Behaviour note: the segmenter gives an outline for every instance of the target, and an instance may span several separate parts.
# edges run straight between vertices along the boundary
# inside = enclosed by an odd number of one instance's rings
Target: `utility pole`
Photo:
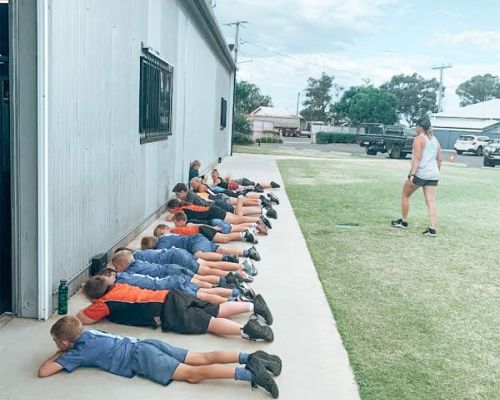
[[[300,93],[302,92],[298,92],[297,95],[297,99],[296,114],[298,118],[299,115],[299,109],[300,97]]]
[[[444,65],[438,66],[431,68],[434,70],[440,70],[439,93],[438,91],[438,112],[442,112],[442,107],[443,87],[443,70],[445,69],[453,67],[450,63],[449,65]]]
[[[234,54],[234,60],[237,65],[239,46],[239,31],[240,25],[248,24],[248,22],[246,21],[237,21],[233,22],[224,24],[226,26],[236,26],[235,35]]]

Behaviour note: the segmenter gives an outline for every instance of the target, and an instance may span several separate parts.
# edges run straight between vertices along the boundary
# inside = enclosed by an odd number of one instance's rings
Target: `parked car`
[[[495,167],[496,165],[500,165],[500,139],[494,139],[486,146],[483,151],[484,157],[483,162],[483,166],[488,167]]]
[[[465,152],[472,152],[478,155],[482,155],[485,147],[490,142],[490,138],[486,136],[466,135],[462,135],[455,141],[454,148],[457,154],[461,154]]]

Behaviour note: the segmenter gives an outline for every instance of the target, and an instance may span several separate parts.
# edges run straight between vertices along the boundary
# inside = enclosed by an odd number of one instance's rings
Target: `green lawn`
[[[427,226],[427,215],[421,191],[414,195],[410,217],[410,228],[405,231],[391,228],[389,221],[399,217],[400,190],[409,165],[407,161],[344,157],[323,160],[279,160],[278,164],[286,185],[286,189],[317,269],[350,359],[363,400],[442,399],[452,400],[500,399],[500,171],[445,166],[438,190],[438,238],[422,237],[421,233]],[[348,228],[342,224],[357,225]]]

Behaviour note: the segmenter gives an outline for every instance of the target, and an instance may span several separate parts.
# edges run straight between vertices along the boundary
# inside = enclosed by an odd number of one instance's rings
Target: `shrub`
[[[345,133],[323,132],[318,132],[316,136],[316,144],[339,143],[356,143],[356,134]]]
[[[235,132],[233,135],[233,144],[240,145],[251,145],[255,143],[254,141],[249,135]]]
[[[260,138],[256,140],[261,142],[259,143],[283,143],[283,141],[281,137],[265,136]]]

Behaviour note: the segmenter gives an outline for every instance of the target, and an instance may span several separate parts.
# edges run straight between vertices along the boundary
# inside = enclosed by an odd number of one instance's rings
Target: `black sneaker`
[[[396,228],[405,229],[408,227],[408,223],[402,220],[403,219],[397,219],[399,220],[395,220],[391,221],[391,226]]]
[[[268,307],[267,304],[264,299],[259,293],[255,298],[254,305],[254,313],[259,316],[261,316],[265,320],[267,325],[272,325],[273,321],[273,317],[271,312]]]
[[[265,216],[261,215],[260,218],[260,219],[265,226],[270,229],[272,229],[272,226],[270,222]]]
[[[249,301],[253,302],[255,299],[256,295],[254,290],[247,284],[243,282],[238,286],[238,289],[242,295],[243,295],[249,299]]]
[[[281,186],[277,183],[273,181],[271,181],[270,184],[272,188],[280,188]]]
[[[435,237],[437,235],[436,230],[429,227],[429,228],[426,229],[423,233],[424,237],[425,236]]]
[[[222,261],[223,261],[235,263],[239,263],[239,257],[236,255],[229,254],[225,254],[224,256],[223,254]]]
[[[245,230],[244,232],[243,239],[247,242],[254,244],[257,244],[258,242],[258,241],[253,234],[249,230]]]
[[[261,204],[265,207],[270,207],[272,206],[272,202],[267,198],[263,195],[260,195]]]
[[[247,259],[246,258],[242,264],[243,266],[242,268],[245,273],[252,276],[256,276],[258,273],[258,271],[256,267]]]
[[[275,376],[281,375],[282,367],[282,362],[280,357],[268,353],[264,351],[259,350],[249,355],[249,362],[253,358],[257,358],[263,363],[265,368]]]
[[[234,284],[238,286],[239,285],[243,283],[248,283],[253,282],[253,278],[245,274],[245,276],[242,275],[237,272],[229,272],[226,276],[225,278],[227,283],[230,284]]]
[[[270,192],[268,192],[267,195],[270,200],[274,203],[278,205],[280,204],[279,198],[274,194]]]
[[[271,209],[267,209],[266,216],[270,218],[277,219],[277,213],[275,209],[269,208]]]
[[[248,249],[248,257],[256,261],[260,261],[261,259],[260,255],[257,250],[253,245],[252,247]]]
[[[250,318],[248,322],[242,327],[241,332],[243,338],[249,340],[255,341],[261,339],[267,342],[273,342],[274,336],[272,329],[268,326],[262,325],[254,318]]]
[[[264,191],[263,187],[258,183],[254,186],[254,192],[261,193],[265,192]]]
[[[276,383],[273,378],[268,372],[264,364],[260,359],[256,357],[252,357],[247,363],[245,367],[248,370],[252,373],[252,379],[251,384],[254,389],[259,386],[268,391],[271,395],[275,399],[279,397],[279,389]]]

